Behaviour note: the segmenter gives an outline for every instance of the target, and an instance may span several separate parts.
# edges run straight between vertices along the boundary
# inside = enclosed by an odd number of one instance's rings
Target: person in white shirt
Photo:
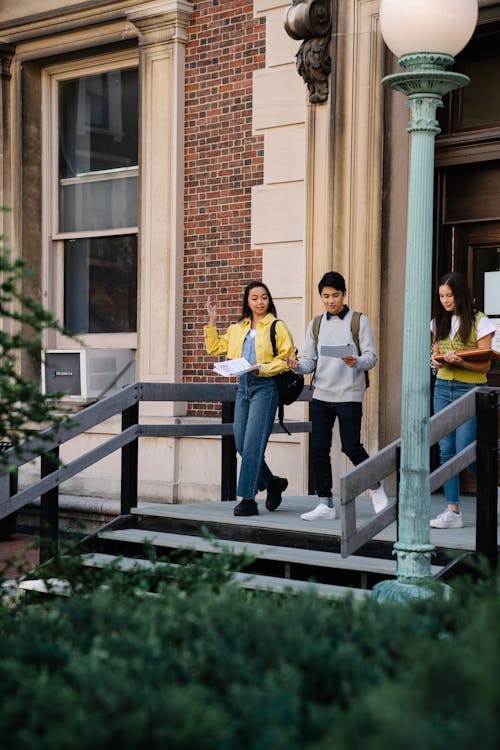
[[[333,477],[330,457],[333,427],[338,418],[342,451],[356,466],[369,457],[360,440],[363,396],[367,386],[366,372],[375,366],[377,359],[373,334],[370,323],[366,316],[361,315],[359,329],[359,352],[340,358],[321,355],[321,347],[331,345],[340,346],[354,343],[352,328],[353,313],[345,303],[346,287],[343,275],[330,271],[324,275],[317,286],[325,309],[316,338],[313,320],[308,325],[302,359],[288,358],[287,363],[292,370],[305,374],[315,372],[313,380],[314,389],[311,404],[311,449],[314,475],[319,503],[314,509],[301,515],[302,520],[311,521],[320,519],[333,520],[337,516],[332,496]],[[369,490],[375,511],[379,512],[387,506],[388,500],[382,484],[378,484]]]
[[[489,360],[479,362],[469,361],[461,356],[465,349],[490,349],[495,327],[485,314],[474,308],[472,294],[466,279],[461,273],[453,272],[444,275],[439,281],[434,300],[433,317],[431,324],[433,346],[431,361],[437,371],[434,392],[434,411],[438,412],[471,390],[487,382],[486,375],[492,365]],[[444,486],[447,508],[436,517],[429,521],[432,528],[462,528],[464,524],[460,509],[459,476],[455,474]],[[440,464],[445,463],[476,439],[476,421],[475,416],[439,440]],[[435,355],[444,355],[444,362],[436,360]],[[468,469],[475,475],[475,463]]]

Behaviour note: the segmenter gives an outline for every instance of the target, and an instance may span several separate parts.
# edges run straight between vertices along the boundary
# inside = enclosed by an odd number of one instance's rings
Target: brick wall
[[[216,297],[219,309],[219,330],[223,329],[240,316],[243,288],[247,282],[262,275],[261,252],[250,250],[251,187],[263,183],[263,137],[252,136],[252,73],[265,65],[265,19],[253,19],[253,0],[203,0],[197,3],[188,30],[186,53],[185,171],[184,357],[184,382],[216,381],[211,372],[214,360],[204,352],[203,327],[207,319],[206,300],[209,293]],[[194,404],[190,413],[202,413]]]

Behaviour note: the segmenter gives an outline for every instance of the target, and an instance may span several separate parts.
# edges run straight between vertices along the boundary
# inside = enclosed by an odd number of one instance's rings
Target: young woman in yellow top
[[[278,402],[278,390],[274,376],[288,369],[285,359],[294,353],[292,336],[284,323],[280,319],[276,325],[276,357],[273,352],[270,332],[271,324],[276,318],[276,309],[268,288],[261,281],[253,281],[248,284],[244,291],[242,315],[238,322],[229,326],[225,334],[219,335],[217,331],[217,308],[213,298],[209,297],[207,304],[209,323],[204,330],[207,353],[214,355],[226,354],[228,359],[246,358],[248,362],[255,365],[255,370],[240,375],[237,392],[234,421],[234,433],[236,448],[241,457],[241,462],[237,493],[243,500],[234,508],[234,516],[251,516],[259,513],[255,497],[258,491],[267,489],[266,509],[276,511],[282,500],[281,494],[288,485],[287,479],[274,476],[265,462],[265,450],[274,423]]]
[[[465,349],[490,349],[495,328],[489,319],[481,312],[474,309],[472,295],[465,277],[456,271],[445,275],[440,279],[434,302],[433,317],[431,325],[433,346],[432,364],[437,370],[434,392],[434,412],[439,411],[477,386],[486,383],[486,374],[490,368],[490,361],[480,362],[469,361],[460,356]],[[463,528],[463,519],[460,510],[459,478],[457,474],[444,485],[447,509],[429,522],[432,528]],[[476,439],[476,419],[473,418],[445,436],[439,443],[441,464],[443,464]],[[444,354],[445,363],[434,360],[434,354]],[[468,468],[475,474],[475,463]]]

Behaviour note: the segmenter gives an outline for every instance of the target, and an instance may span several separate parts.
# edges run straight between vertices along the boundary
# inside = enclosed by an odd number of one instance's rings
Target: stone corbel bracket
[[[293,0],[292,4],[287,11],[285,19],[285,30],[290,37],[297,40],[304,40],[296,55],[298,72],[308,86],[310,103],[324,103],[328,97],[328,77],[331,72],[331,58],[329,52],[332,28],[332,0]]]

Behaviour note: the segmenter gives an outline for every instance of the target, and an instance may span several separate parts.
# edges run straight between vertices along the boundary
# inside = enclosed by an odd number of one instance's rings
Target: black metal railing
[[[10,466],[19,467],[41,456],[41,478],[19,491],[12,472],[9,477],[0,475],[0,519],[10,516],[40,497],[40,559],[44,561],[57,552],[58,544],[59,487],[62,483],[116,451],[121,449],[121,486],[120,515],[128,515],[138,500],[138,442],[140,437],[163,437],[170,438],[221,436],[221,501],[234,500],[236,491],[236,453],[233,434],[234,405],[237,385],[228,384],[136,383],[80,411],[69,426],[46,431],[26,442],[21,453],[7,451]],[[430,421],[431,445],[476,414],[478,422],[477,439],[452,459],[430,474],[431,492],[435,492],[448,479],[468,466],[477,458],[478,473],[476,550],[496,565],[497,555],[497,472],[498,436],[497,417],[499,388],[477,388],[432,417]],[[355,502],[356,497],[381,480],[398,470],[398,452],[400,441],[396,440],[340,478],[340,494],[342,530],[341,549],[343,556],[351,554],[397,519],[397,503],[390,506],[362,526],[357,528]],[[141,401],[200,403],[219,403],[221,407],[221,422],[152,425],[142,423],[139,418],[139,405]],[[122,431],[68,463],[61,466],[57,461],[61,445],[121,413]],[[312,424],[308,421],[286,421],[290,433],[309,433]],[[311,391],[306,385],[299,401],[311,401]],[[314,493],[311,474],[309,476],[309,495]],[[276,422],[272,432],[281,432],[281,426]]]
[[[58,551],[59,486],[64,482],[116,451],[121,449],[121,482],[120,513],[127,516],[138,501],[138,442],[141,437],[179,438],[201,436],[221,436],[221,501],[234,500],[236,493],[236,452],[233,433],[234,406],[237,384],[207,384],[147,383],[134,384],[81,410],[75,417],[71,425],[46,431],[25,443],[21,453],[7,450],[10,466],[20,467],[41,455],[41,478],[19,491],[10,483],[0,481],[0,519],[15,513],[25,506],[40,498],[40,561],[48,559]],[[151,401],[197,403],[219,403],[221,407],[221,421],[206,423],[177,423],[158,425],[142,423],[139,418],[139,405],[141,401]],[[58,460],[60,446],[101,423],[121,413],[121,432],[68,463],[61,465]],[[310,421],[286,421],[286,427],[292,433],[310,433]],[[310,389],[305,387],[299,401],[310,401]],[[281,432],[282,428],[276,422],[272,432]]]

